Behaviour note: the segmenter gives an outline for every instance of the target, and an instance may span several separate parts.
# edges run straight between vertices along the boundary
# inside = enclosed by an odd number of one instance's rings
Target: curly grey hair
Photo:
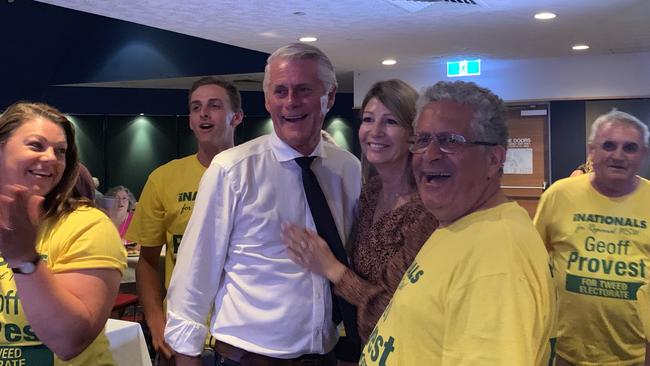
[[[475,110],[474,117],[470,123],[471,132],[475,134],[474,139],[489,142],[494,142],[507,148],[508,138],[508,130],[506,122],[507,118],[506,109],[502,99],[486,88],[481,87],[472,82],[456,81],[453,82],[441,81],[427,88],[421,93],[416,105],[417,111],[414,126],[415,128],[421,111],[429,102],[444,101],[452,101],[457,103],[471,106]]]

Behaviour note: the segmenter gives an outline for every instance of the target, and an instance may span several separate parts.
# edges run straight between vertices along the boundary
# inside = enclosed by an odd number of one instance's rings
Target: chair
[[[138,322],[143,319],[138,315],[141,315],[138,310],[138,299],[137,295],[126,293],[118,293],[114,304],[112,308],[112,317],[116,317],[118,319]],[[128,310],[131,306],[132,310],[131,314],[127,314],[127,310]]]

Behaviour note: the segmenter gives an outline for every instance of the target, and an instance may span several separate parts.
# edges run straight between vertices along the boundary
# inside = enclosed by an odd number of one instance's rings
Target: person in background
[[[0,365],[114,365],[103,329],[118,291],[122,272],[126,266],[126,254],[113,224],[102,212],[94,208],[91,200],[84,197],[75,197],[73,193],[79,170],[74,128],[69,120],[55,108],[41,103],[18,102],[8,107],[0,117],[0,254],[0,296],[2,300],[0,343]]]
[[[570,177],[573,177],[578,176],[584,174],[591,173],[593,170],[593,165],[592,161],[588,158],[585,163],[579,165],[570,175]]]
[[[362,169],[364,173],[364,183],[360,197],[360,215],[350,248],[351,269],[338,262],[325,242],[317,233],[294,224],[285,226],[282,237],[288,247],[290,258],[304,267],[329,279],[334,286],[335,291],[357,307],[360,339],[365,342],[385,308],[406,270],[421,247],[437,225],[435,218],[424,206],[417,193],[411,167],[412,155],[409,151],[410,139],[413,134],[412,123],[415,117],[416,91],[403,81],[394,79],[374,84],[364,98],[361,109],[361,125],[358,132],[362,150]]]
[[[526,211],[516,203],[507,200],[500,188],[508,138],[505,108],[501,99],[490,91],[473,83],[459,82],[439,82],[425,90],[420,96],[411,151],[413,171],[420,196],[425,206],[439,220],[439,226],[423,246],[404,276],[390,303],[371,334],[362,354],[360,365],[552,365],[552,337],[555,314],[555,292],[544,247]]]
[[[650,182],[638,176],[648,151],[649,132],[647,126],[637,118],[625,112],[614,110],[597,118],[592,125],[588,141],[589,158],[593,163],[593,173],[557,181],[542,194],[534,221],[551,256],[555,279],[559,292],[558,365],[638,365],[644,361],[645,336],[635,308],[636,290],[648,280],[648,264],[650,253],[650,212],[647,207],[650,200]]]
[[[106,192],[105,197],[112,197],[117,199],[117,206],[114,215],[111,219],[118,229],[121,238],[124,244],[128,243],[126,242],[125,235],[132,219],[136,203],[135,197],[128,188],[120,185],[110,189]]]
[[[100,181],[98,177],[92,176],[92,181],[94,185],[94,195],[95,199],[99,199],[99,198],[103,197],[103,193],[98,189],[100,185]]]
[[[140,244],[140,255],[136,270],[136,283],[139,301],[144,307],[145,318],[151,333],[153,346],[159,354],[168,359],[172,358],[172,351],[164,340],[165,314],[163,310],[163,293],[160,283],[161,278],[159,264],[162,247],[166,245],[165,262],[165,286],[168,286],[176,260],[176,254],[193,209],[200,180],[215,155],[234,146],[234,129],[242,122],[243,116],[240,93],[234,84],[214,77],[205,77],[196,81],[189,90],[188,106],[189,110],[189,127],[193,131],[198,147],[197,153],[180,159],[173,160],[157,168],[150,174],[141,194],[133,219],[126,233],[126,240]]]
[[[87,168],[83,164],[79,163],[79,172],[73,195],[78,198],[84,197],[92,201],[96,200],[95,199],[95,186],[91,174]]]
[[[168,293],[166,340],[175,351],[178,365],[197,365],[203,339],[209,332],[217,339],[216,349],[220,363],[230,365],[336,365],[336,360],[332,352],[338,337],[333,316],[341,303],[330,295],[330,283],[321,276],[310,273],[290,260],[280,238],[282,221],[298,222],[312,229],[323,222],[316,222],[306,193],[315,193],[304,188],[303,179],[313,183],[313,176],[323,192],[318,195],[331,212],[320,204],[315,214],[330,215],[332,235],[340,235],[339,250],[351,231],[360,190],[360,162],[352,154],[322,140],[321,131],[326,114],[334,103],[337,85],[334,69],[328,57],[316,47],[301,43],[295,43],[277,49],[267,60],[263,85],[266,107],[273,122],[273,132],[217,155],[202,179],[195,208],[180,247],[177,264]]]

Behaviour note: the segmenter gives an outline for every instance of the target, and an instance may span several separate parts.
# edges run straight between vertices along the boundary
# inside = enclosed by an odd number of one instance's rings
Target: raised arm
[[[80,270],[56,274],[52,273],[45,263],[40,263],[35,272],[28,275],[16,274],[15,278],[21,302],[29,323],[40,340],[62,360],[67,360],[76,356],[95,340],[106,323],[119,288],[121,273],[115,269],[96,269]]]
[[[388,304],[404,273],[437,225],[436,220],[427,212],[417,212],[402,228],[404,244],[391,260],[387,262],[379,277],[379,281],[374,284],[361,278],[352,270],[344,266],[336,260],[324,241],[314,232],[296,225],[286,224],[283,228],[283,239],[288,248],[290,258],[310,271],[324,276],[334,284],[334,291],[339,295],[357,307],[359,335],[365,341],[379,318]]]
[[[85,209],[87,214],[81,215],[68,214],[57,222],[48,222],[46,230],[42,227],[38,247],[40,252],[48,254],[48,262],[39,261],[34,272],[27,274],[15,273],[14,277],[20,302],[28,322],[38,338],[62,360],[71,359],[83,351],[98,335],[106,322],[119,287],[121,272],[126,261],[125,252],[115,228],[108,218],[96,210]],[[20,263],[37,257],[37,225],[42,197],[29,195],[25,189],[14,186],[4,190],[0,198],[1,213],[0,248],[9,267],[15,267]]]

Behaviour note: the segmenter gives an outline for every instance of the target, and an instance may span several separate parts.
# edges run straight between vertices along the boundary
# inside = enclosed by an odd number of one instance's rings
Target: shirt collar
[[[270,145],[275,157],[279,162],[283,162],[293,160],[299,157],[304,156],[286,143],[280,139],[273,130],[270,137]],[[322,136],[314,150],[309,156],[314,156],[323,158],[327,157],[323,144]]]

